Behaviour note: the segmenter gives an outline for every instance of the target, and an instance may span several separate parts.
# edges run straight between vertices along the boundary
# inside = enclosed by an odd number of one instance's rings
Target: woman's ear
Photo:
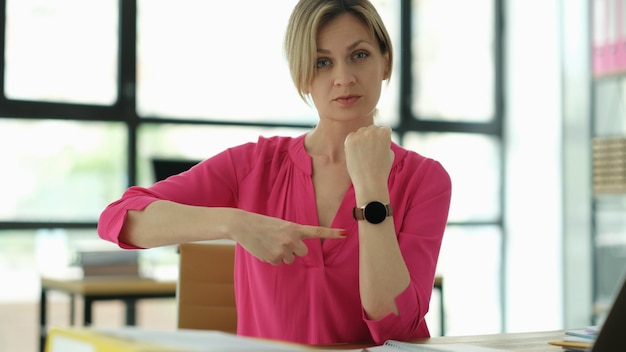
[[[384,55],[384,65],[383,76],[383,80],[388,80],[390,79],[389,75],[390,69],[389,55],[388,53]]]

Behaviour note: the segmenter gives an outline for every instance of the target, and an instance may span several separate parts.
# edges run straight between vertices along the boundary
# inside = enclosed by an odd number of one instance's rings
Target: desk
[[[75,295],[83,296],[83,325],[87,326],[92,323],[92,306],[95,301],[118,300],[124,302],[126,308],[125,315],[125,325],[136,325],[136,301],[141,299],[158,298],[175,298],[177,281],[158,281],[153,279],[137,277],[103,277],[75,278],[59,278],[41,277],[40,317],[40,349],[43,351],[47,330],[47,291],[58,291],[66,293],[70,296],[70,325],[74,325],[75,313]]]
[[[93,344],[97,339],[101,342],[107,340],[114,343],[116,339],[123,343],[132,342],[138,344],[146,342],[158,345],[162,345],[166,343],[170,346],[179,346],[172,349],[183,351],[191,350],[196,351],[205,350],[218,351],[270,351],[279,348],[272,348],[279,346],[281,351],[301,351],[337,352],[347,350],[352,352],[361,351],[365,348],[369,348],[373,345],[345,344],[336,344],[308,346],[304,345],[293,344],[291,349],[283,342],[264,339],[254,341],[231,334],[214,331],[191,329],[185,329],[174,331],[144,330],[138,329],[104,329],[109,331],[104,334],[98,334],[96,329],[79,330],[75,329],[64,329],[52,333],[51,337],[63,333],[69,337],[84,341],[90,340]],[[562,339],[566,330],[556,331],[519,333],[450,337],[450,336],[421,339],[415,339],[410,342],[435,345],[440,344],[462,343],[476,346],[500,349],[508,351],[527,352],[554,352],[563,351],[562,347],[549,345],[549,341]],[[280,344],[275,346],[274,342]]]
[[[460,336],[449,336],[414,339],[409,342],[428,344],[441,344],[462,343],[485,347],[501,349],[512,351],[527,352],[554,352],[563,351],[562,347],[549,345],[548,341],[561,340],[565,337],[565,330],[558,330],[554,331],[531,332],[519,333],[513,333],[482,335]],[[331,345],[317,346],[320,350],[331,349],[329,348],[345,350],[372,347],[372,345]]]

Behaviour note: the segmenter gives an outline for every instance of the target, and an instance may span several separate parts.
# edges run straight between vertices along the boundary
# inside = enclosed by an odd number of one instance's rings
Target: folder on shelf
[[[592,49],[592,65],[593,75],[597,77],[606,74],[607,70],[608,26],[608,5],[610,0],[592,0]]]
[[[616,9],[615,13],[616,21],[616,40],[614,46],[614,59],[613,63],[615,72],[619,74],[626,73],[626,0],[614,0],[616,3]]]
[[[598,78],[626,73],[626,0],[592,0],[592,36],[591,41],[592,59],[592,66],[593,76]]]
[[[606,21],[606,27],[607,27],[605,47],[605,75],[611,75],[616,73],[617,65],[617,53],[618,31],[618,10],[617,12],[618,4],[622,0],[607,0]]]

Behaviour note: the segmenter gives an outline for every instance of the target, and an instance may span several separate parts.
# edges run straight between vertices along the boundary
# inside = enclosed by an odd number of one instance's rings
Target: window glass
[[[106,105],[113,103],[117,97],[116,82],[117,78],[118,34],[118,1],[114,0],[89,1],[73,0],[42,1],[38,0],[7,0],[5,71],[5,93],[8,98],[24,100],[47,101]]]
[[[100,213],[113,198],[120,195],[126,184],[126,133],[123,125],[114,123],[75,122],[55,120],[28,120],[0,119],[0,149],[7,152],[0,153],[0,161],[3,181],[0,185],[0,193],[2,197],[0,204],[0,221],[96,221]]]
[[[501,298],[500,291],[501,281],[499,268],[503,265],[501,257],[501,248],[502,234],[498,226],[479,226],[475,227],[461,226],[449,226],[444,235],[437,268],[438,274],[442,276],[444,281],[444,301],[446,313],[446,335],[454,336],[463,335],[486,334],[501,331],[500,308]]]
[[[501,214],[499,202],[501,189],[499,152],[500,144],[496,138],[484,135],[449,133],[419,133],[411,132],[406,134],[404,142],[405,146],[425,156],[433,158],[441,162],[450,175],[452,182],[452,196],[450,209],[449,220],[454,222],[467,221],[496,221]]]
[[[377,123],[393,126],[397,126],[400,120],[399,114],[400,58],[402,49],[400,41],[400,9],[400,1],[392,0],[372,0],[372,1],[384,22],[392,41],[394,56],[393,69],[391,77],[389,81],[383,83],[383,88],[380,101],[378,106],[379,112]]]
[[[291,136],[297,136],[305,133],[307,129],[241,127],[233,126],[190,126],[167,124],[151,124],[140,127],[139,135],[138,182],[142,185],[150,185],[155,182],[155,176],[153,172],[151,161],[153,158],[203,160],[216,154],[230,147],[249,142],[256,142],[261,135],[267,137],[276,135]]]
[[[413,113],[419,118],[437,120],[484,122],[493,120],[494,110],[494,1],[486,0],[471,1],[459,0],[413,0],[413,39],[412,43],[413,61]]]
[[[283,52],[283,38],[289,16],[297,1],[291,0],[281,2],[281,6],[272,7],[272,19],[257,14],[268,12],[268,3],[256,0],[228,1],[180,0],[173,11],[171,0],[139,0],[138,5],[138,82],[137,101],[138,111],[141,116],[251,121],[262,122],[293,122],[305,125],[315,123],[317,119],[316,111],[300,99],[293,84]],[[387,123],[393,123],[398,120],[396,90],[398,80],[396,74],[389,85],[384,85],[380,106],[380,117]],[[376,4],[382,16],[386,16],[390,32],[397,33],[397,21],[392,21],[397,6],[394,1],[378,0]]]

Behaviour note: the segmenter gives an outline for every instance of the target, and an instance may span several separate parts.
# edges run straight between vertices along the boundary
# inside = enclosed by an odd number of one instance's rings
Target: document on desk
[[[462,343],[438,344],[420,344],[390,340],[379,346],[376,346],[352,351],[375,352],[403,352],[401,351],[410,352],[505,352],[509,350],[496,349],[478,346]]]
[[[179,329],[175,331],[161,331],[126,327],[115,329],[98,329],[113,336],[141,341],[148,341],[153,344],[169,347],[173,349],[189,352],[246,351],[279,351],[289,352],[310,351],[311,349],[306,346],[279,341],[266,339],[261,339],[245,337],[219,331]]]
[[[156,330],[148,330],[135,327],[125,327],[123,328],[82,328],[52,329],[48,335],[45,352],[148,352],[230,352],[245,351],[276,352],[301,352],[312,351],[311,347],[292,343],[270,340],[244,337],[217,331],[193,330],[160,331]]]

